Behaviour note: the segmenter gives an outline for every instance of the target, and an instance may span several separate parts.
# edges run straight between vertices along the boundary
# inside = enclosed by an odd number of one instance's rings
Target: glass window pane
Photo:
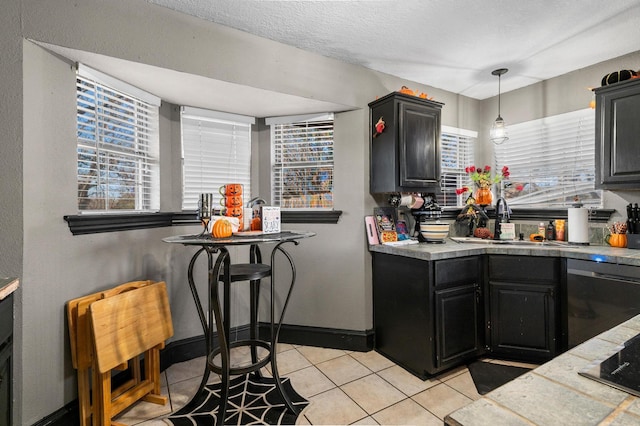
[[[302,121],[297,122],[271,125],[272,143],[272,204],[285,209],[333,209],[333,177],[334,163],[333,116],[331,119]]]
[[[80,211],[155,211],[159,210],[158,162],[157,155],[159,140],[158,136],[159,120],[158,107],[88,77],[79,72],[77,79],[77,147],[78,207]]]

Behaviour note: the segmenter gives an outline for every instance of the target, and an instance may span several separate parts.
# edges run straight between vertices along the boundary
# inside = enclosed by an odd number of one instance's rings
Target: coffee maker
[[[440,219],[442,211],[436,200],[435,194],[431,193],[420,194],[424,202],[420,207],[414,208],[411,209],[411,213],[415,220],[414,235],[417,235],[418,241],[423,242],[427,241],[423,237],[420,231],[420,224],[425,222],[436,221]]]
[[[405,207],[409,209],[414,219],[414,231],[413,236],[417,236],[419,242],[423,242],[427,241],[423,237],[420,231],[420,224],[431,221],[437,221],[441,216],[442,211],[436,200],[435,193],[421,193],[403,194],[397,193],[390,196],[389,204],[396,208]]]

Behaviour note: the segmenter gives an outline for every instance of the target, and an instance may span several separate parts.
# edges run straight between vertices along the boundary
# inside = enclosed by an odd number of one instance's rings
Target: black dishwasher
[[[567,266],[568,347],[571,348],[631,318],[640,313],[640,267],[571,259],[567,259]]]

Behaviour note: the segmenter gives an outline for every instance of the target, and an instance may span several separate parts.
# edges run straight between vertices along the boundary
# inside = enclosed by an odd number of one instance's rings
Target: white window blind
[[[200,193],[214,193],[214,200],[223,198],[219,192],[219,187],[228,183],[239,183],[243,185],[243,197],[245,201],[249,201],[251,192],[251,126],[255,121],[254,117],[249,117],[188,107],[183,107],[181,111],[181,119],[183,159],[183,193],[182,210],[196,210]]]
[[[510,171],[510,186],[504,188],[503,193],[510,205],[525,205],[535,207],[559,207],[572,205],[576,197],[585,205],[602,207],[601,191],[595,189],[595,114],[593,109],[585,109],[509,126],[510,139],[503,144],[495,146],[496,167],[508,166]]]
[[[333,127],[333,114],[319,116],[280,117],[267,119],[267,124],[271,125],[272,157],[272,204],[285,209],[333,209],[334,134]]]
[[[152,95],[139,96],[141,91],[109,77],[109,85],[103,83],[99,72],[81,66],[78,71],[77,80],[77,159],[78,209],[82,212],[108,212],[155,211],[159,210],[158,146],[159,110],[160,101]],[[136,92],[135,97],[128,92]]]
[[[438,202],[441,207],[448,207],[463,206],[468,194],[460,195],[456,195],[456,189],[465,186],[471,187],[471,182],[465,170],[465,168],[473,164],[473,144],[477,137],[477,132],[443,126],[441,133],[441,188],[442,192],[438,197]]]

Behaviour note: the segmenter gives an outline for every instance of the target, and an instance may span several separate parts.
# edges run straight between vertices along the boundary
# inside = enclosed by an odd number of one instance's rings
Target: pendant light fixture
[[[508,68],[500,68],[493,71],[491,75],[498,76],[499,80],[498,103],[498,116],[492,125],[490,132],[490,139],[493,143],[497,144],[501,144],[509,139],[508,138],[507,132],[504,121],[500,114],[500,97],[501,95],[500,90],[501,76],[507,72],[508,72]]]

